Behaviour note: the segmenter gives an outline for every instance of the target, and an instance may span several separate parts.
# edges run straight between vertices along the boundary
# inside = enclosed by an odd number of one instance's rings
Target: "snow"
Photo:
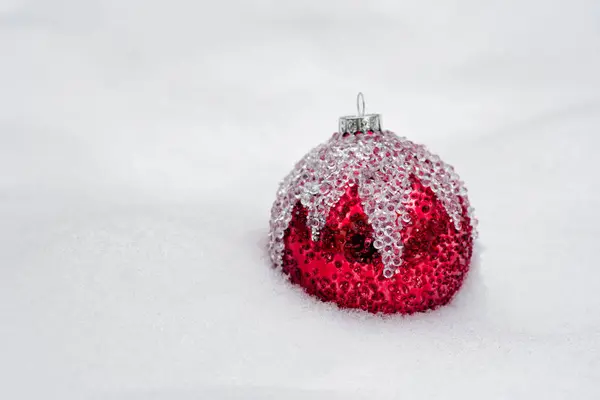
[[[0,399],[225,399],[274,398],[596,399],[600,397],[600,274],[596,251],[600,233],[600,181],[597,176],[600,118],[600,3],[593,1],[382,1],[225,2],[134,0],[3,0],[0,9]],[[449,307],[410,317],[384,317],[345,312],[307,297],[268,266],[265,249],[269,212],[278,182],[310,148],[327,139],[337,125],[337,116],[353,113],[356,92],[365,92],[368,111],[383,113],[384,127],[425,145],[455,167],[466,182],[480,221],[477,259],[464,287]]]

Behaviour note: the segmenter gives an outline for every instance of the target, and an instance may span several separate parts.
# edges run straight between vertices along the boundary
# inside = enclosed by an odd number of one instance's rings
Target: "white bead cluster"
[[[400,234],[403,224],[411,222],[407,207],[412,189],[410,177],[414,176],[433,191],[441,202],[457,230],[461,229],[463,205],[467,207],[472,224],[477,224],[467,198],[467,191],[452,167],[423,147],[387,131],[369,134],[346,134],[336,133],[329,141],[316,147],[300,160],[280,185],[271,214],[269,251],[272,262],[280,268],[284,248],[283,237],[292,217],[292,211],[298,200],[308,211],[307,223],[311,230],[313,240],[317,240],[331,208],[338,202],[348,186],[357,184],[364,211],[374,231],[374,246],[381,255],[384,266],[384,276],[391,278],[402,264],[402,244]]]

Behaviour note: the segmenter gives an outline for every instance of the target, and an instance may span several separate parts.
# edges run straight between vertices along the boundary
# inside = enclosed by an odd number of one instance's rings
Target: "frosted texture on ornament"
[[[469,211],[469,219],[475,227],[476,222],[466,194],[467,190],[452,166],[445,163],[436,155],[431,153],[423,146],[414,143],[389,131],[355,134],[335,133],[329,141],[316,147],[300,160],[280,185],[271,213],[269,250],[272,263],[281,268],[284,248],[284,234],[291,220],[293,208],[299,200],[308,211],[307,224],[311,231],[312,240],[317,241],[331,208],[338,202],[349,186],[357,185],[364,210],[375,236],[374,247],[380,252],[384,267],[384,276],[389,279],[400,269],[403,246],[399,231],[410,222],[410,216],[406,207],[410,200],[411,186],[411,176],[417,177],[425,187],[429,187],[442,204],[456,229],[460,230],[463,222],[462,211],[463,204]]]

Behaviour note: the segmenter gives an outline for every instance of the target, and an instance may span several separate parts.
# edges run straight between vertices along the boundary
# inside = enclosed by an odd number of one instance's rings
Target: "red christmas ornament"
[[[359,116],[340,117],[340,132],[307,154],[281,184],[272,210],[269,251],[274,265],[282,269],[292,282],[300,285],[309,293],[325,301],[332,301],[344,308],[358,308],[372,312],[409,314],[434,308],[448,303],[461,286],[470,264],[476,225],[463,184],[454,170],[425,148],[380,128],[380,116],[376,114],[364,115],[364,101],[359,93]]]

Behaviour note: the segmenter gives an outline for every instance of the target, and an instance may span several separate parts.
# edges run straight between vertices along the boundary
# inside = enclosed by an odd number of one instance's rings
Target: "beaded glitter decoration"
[[[324,300],[334,301],[343,307],[361,308],[374,312],[412,312],[425,310],[447,302],[460,286],[470,263],[475,222],[464,185],[452,167],[422,146],[380,128],[380,117],[376,114],[364,115],[364,99],[359,93],[358,102],[359,115],[340,118],[340,131],[307,154],[281,183],[271,212],[269,251],[272,262],[308,291]],[[419,279],[406,279],[409,272],[418,272]],[[405,292],[403,297],[395,294],[398,288]]]

